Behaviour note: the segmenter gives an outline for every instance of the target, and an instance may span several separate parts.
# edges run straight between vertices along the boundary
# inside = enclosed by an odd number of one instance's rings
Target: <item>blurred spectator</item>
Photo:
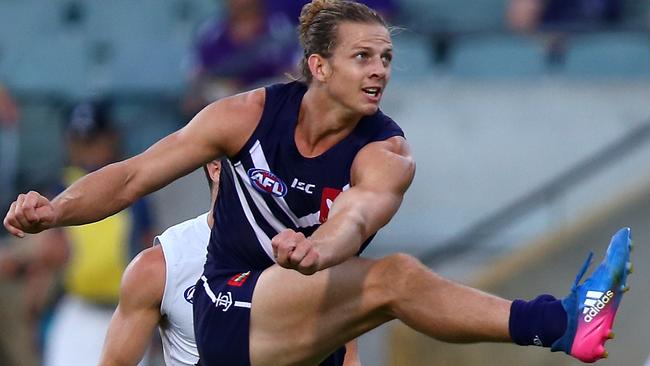
[[[146,201],[140,200],[129,208],[97,223],[45,232],[41,253],[52,253],[41,260],[63,266],[63,296],[56,307],[51,325],[46,335],[44,355],[44,366],[72,365],[90,365],[98,363],[105,334],[115,306],[117,302],[121,275],[126,265],[135,254],[152,241],[151,219]],[[69,164],[63,172],[63,186],[69,185],[82,176],[118,159],[119,134],[113,129],[108,102],[82,102],[72,109],[67,130],[67,140]],[[69,253],[67,260],[62,260],[61,253]]]
[[[30,318],[33,307],[28,301],[32,299],[31,290],[36,288],[36,282],[31,280],[39,277],[25,277],[19,275],[29,270],[24,264],[23,258],[28,256],[34,248],[35,240],[29,240],[21,245],[14,244],[3,229],[0,234],[0,364],[4,366],[33,365],[38,365],[35,340],[33,336],[33,323]],[[6,210],[16,194],[15,183],[18,155],[18,127],[20,116],[18,105],[4,86],[0,83],[0,210]]]
[[[195,64],[193,68],[189,88],[183,103],[183,110],[188,115],[193,115],[210,102],[232,94],[268,83],[272,79],[282,77],[285,73],[296,71],[300,49],[295,30],[302,7],[309,0],[279,0],[275,1],[253,0],[226,0],[225,17],[212,18],[199,29],[195,46]],[[362,2],[374,8],[389,19],[397,13],[397,7],[394,0],[363,0]]]
[[[36,324],[31,316],[32,305],[27,301],[32,299],[31,292],[38,283],[20,275],[27,268],[22,266],[22,257],[24,253],[35,248],[33,240],[22,241],[17,244],[13,238],[5,237],[0,249],[0,365],[7,366],[37,366],[39,362],[34,329]]]
[[[294,25],[286,14],[279,12],[268,13],[263,0],[226,0],[226,18],[211,19],[200,28],[196,42],[195,56],[196,60],[191,77],[190,86],[184,102],[183,108],[186,113],[192,115],[207,104],[222,97],[234,94],[241,90],[261,85],[270,79],[282,76],[285,72],[292,71],[296,67],[299,47],[296,41]]]
[[[275,0],[271,1],[266,1],[267,11],[269,13],[281,13],[286,15],[290,19],[293,24],[297,25],[299,16],[302,8],[305,4],[310,2],[312,0]],[[395,0],[358,0],[358,2],[363,3],[367,5],[378,12],[389,22],[397,16],[398,11],[398,7]]]
[[[508,26],[513,30],[525,33],[543,33],[543,40],[546,44],[547,61],[549,66],[558,65],[562,63],[565,57],[569,33],[579,31],[594,31],[615,24],[621,20],[622,14],[623,0],[510,0],[506,16]]]
[[[357,2],[363,3],[380,13],[389,24],[398,14],[399,9],[397,1],[393,0],[360,0]]]
[[[17,105],[12,98],[6,88],[0,83],[0,124],[4,126],[13,126],[18,122],[19,118],[19,111]]]
[[[507,12],[507,21],[510,28],[517,31],[528,32],[543,30],[553,30],[568,31],[578,29],[593,29],[613,24],[621,19],[623,0],[510,0]]]
[[[15,179],[17,167],[18,141],[18,124],[20,116],[17,104],[6,89],[0,83],[0,184],[0,209],[4,210],[8,209],[8,204],[12,201],[15,196]]]

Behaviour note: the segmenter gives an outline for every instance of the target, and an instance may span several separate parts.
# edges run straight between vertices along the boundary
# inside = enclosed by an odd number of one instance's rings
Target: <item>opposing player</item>
[[[165,361],[169,365],[195,365],[198,361],[198,352],[195,344],[192,317],[192,295],[197,278],[201,276],[213,220],[211,209],[209,212],[169,228],[162,234],[154,239],[155,246],[142,251],[128,266],[123,276],[120,294],[120,301],[110,322],[101,359],[100,365],[136,365],[143,357],[155,327],[159,325]],[[214,204],[218,190],[220,162],[214,161],[207,164],[204,168],[210,188],[211,203]]]
[[[454,342],[499,341],[541,345],[563,351],[588,362],[604,357],[604,345],[625,285],[629,259],[629,229],[621,230],[614,238],[602,265],[591,277],[561,301],[546,295],[531,301],[509,301],[442,279],[409,255],[395,254],[375,261],[356,257],[376,232],[393,218],[414,175],[415,165],[400,127],[377,108],[390,78],[393,48],[388,28],[378,14],[360,3],[340,0],[314,0],[303,8],[300,21],[300,37],[304,50],[303,71],[304,81],[272,86],[223,99],[205,108],[185,128],[163,139],[143,154],[91,174],[51,202],[34,192],[19,196],[4,221],[8,231],[19,236],[54,226],[78,224],[101,218],[126,207],[135,199],[157,189],[211,160],[226,155],[215,212],[216,224],[212,230],[204,272],[194,294],[195,333],[202,365],[266,366],[299,365],[340,365],[340,348],[346,342],[391,319],[398,318],[411,327],[434,338]],[[583,316],[586,301],[599,292],[608,298],[599,298],[587,312],[589,319]]]

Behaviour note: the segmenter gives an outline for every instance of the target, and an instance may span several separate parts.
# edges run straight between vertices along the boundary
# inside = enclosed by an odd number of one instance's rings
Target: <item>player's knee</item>
[[[403,293],[408,290],[427,269],[418,259],[410,255],[402,253],[395,253],[380,260],[382,266],[381,277],[382,291],[384,296],[388,299],[398,299],[403,297]]]

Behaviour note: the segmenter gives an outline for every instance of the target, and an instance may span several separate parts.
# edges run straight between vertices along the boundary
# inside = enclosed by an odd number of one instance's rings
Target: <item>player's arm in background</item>
[[[150,343],[152,334],[159,323],[161,318],[160,307],[164,291],[166,271],[164,255],[160,245],[145,250],[133,259],[124,272],[120,292],[120,300],[109,325],[100,361],[100,366],[136,366],[143,357]]]

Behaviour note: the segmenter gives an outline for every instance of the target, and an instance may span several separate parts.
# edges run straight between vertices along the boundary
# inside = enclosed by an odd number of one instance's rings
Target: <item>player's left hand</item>
[[[277,263],[284,268],[293,269],[305,275],[311,275],[318,271],[319,267],[319,254],[312,241],[299,232],[296,232],[290,229],[286,229],[275,236],[272,240],[273,253]]]

